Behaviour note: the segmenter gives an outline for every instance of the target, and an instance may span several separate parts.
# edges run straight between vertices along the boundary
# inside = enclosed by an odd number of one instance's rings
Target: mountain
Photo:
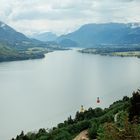
[[[48,44],[46,44],[43,42],[35,39],[29,38],[23,34],[19,32],[18,32],[14,29],[6,24],[2,22],[0,22],[0,42],[7,44],[8,46],[14,48],[18,50],[27,50],[28,48],[41,47],[46,48],[50,45]]]
[[[49,41],[55,41],[57,37],[57,35],[53,33],[49,32],[45,32],[45,33],[36,34],[31,37],[34,38],[38,40],[46,42]]]
[[[105,23],[103,24],[87,24],[82,26],[82,27],[75,31],[71,33],[58,37],[57,41],[60,42],[65,39],[69,39],[76,42],[79,46],[80,47],[93,47],[98,44],[139,44],[140,42],[140,28],[139,24],[133,23],[126,24],[122,23]]]
[[[59,43],[60,46],[63,47],[77,47],[78,45],[78,43],[77,42],[70,39],[62,39]]]
[[[30,39],[23,34],[19,32],[18,32],[6,24],[2,22],[0,22],[0,62],[4,61],[8,61],[23,60],[30,59],[43,58],[44,56],[44,52],[48,52],[47,51],[46,49],[38,49],[38,51],[37,52],[37,47],[47,46],[45,43],[45,45],[40,42],[36,40]],[[36,51],[32,51],[34,50],[31,48],[35,48],[36,46]]]
[[[4,23],[0,21],[0,62],[5,61],[23,60],[30,59],[42,58],[46,56],[43,54],[46,53],[50,51],[59,50],[61,50],[62,49],[60,45],[58,43],[50,41],[51,42],[43,42],[35,39],[29,38],[23,34],[19,32],[18,32],[11,27]]]
[[[6,24],[2,22],[0,22],[0,41],[5,42],[6,42],[13,45],[13,44],[26,42],[30,42],[30,39],[28,38],[23,34],[18,32]]]

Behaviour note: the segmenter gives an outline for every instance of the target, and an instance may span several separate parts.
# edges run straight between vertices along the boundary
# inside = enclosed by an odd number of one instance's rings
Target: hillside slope
[[[29,42],[31,40],[28,38],[23,34],[18,32],[6,24],[0,21],[0,41],[9,42],[7,43],[12,44],[21,43],[25,41],[25,42]]]
[[[103,109],[99,108],[94,108],[96,109],[90,108],[82,113],[78,111],[73,120],[71,116],[66,120],[62,123],[60,123],[55,127],[51,129],[46,129],[42,128],[37,132],[32,132],[25,134],[23,132],[14,139],[14,138],[11,140],[71,140],[75,138],[78,139],[82,137],[82,136],[87,137],[87,133],[85,132],[88,132],[88,136],[90,139],[107,140],[122,140],[126,139],[133,140],[139,140],[140,138],[140,118],[139,120],[140,114],[140,90],[134,92],[132,97],[130,98],[126,96],[123,97],[123,99],[115,102],[107,108]]]
[[[7,44],[3,43],[0,42],[0,62],[9,61],[23,60],[34,59],[41,58],[45,57],[43,53],[41,52],[42,53],[36,52],[38,53],[31,51],[33,52],[28,53],[27,51],[19,51],[13,48],[8,46]]]

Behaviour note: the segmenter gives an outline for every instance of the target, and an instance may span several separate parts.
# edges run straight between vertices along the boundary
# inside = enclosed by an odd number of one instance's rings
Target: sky
[[[0,21],[4,22],[12,27],[18,31],[23,33],[27,35],[31,35],[37,33],[48,32],[52,32],[60,35],[66,33],[71,32],[75,30],[84,24],[91,23],[99,23],[114,22],[125,23],[136,22],[140,22],[140,0],[0,0]]]

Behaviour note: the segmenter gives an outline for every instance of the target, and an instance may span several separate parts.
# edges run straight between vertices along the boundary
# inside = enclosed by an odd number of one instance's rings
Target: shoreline
[[[31,55],[23,56],[16,56],[2,57],[0,55],[0,63],[5,62],[9,62],[18,61],[31,60],[37,59],[41,59],[45,58],[45,54],[36,54],[38,55],[32,54],[34,55],[29,56]]]
[[[107,52],[102,52],[102,49],[99,50],[94,48],[93,49],[89,48],[81,50],[78,50],[78,52],[85,54],[83,53],[87,54],[91,54],[105,56],[110,56],[114,57],[112,56],[121,57],[133,57],[140,58],[140,51],[121,51],[123,52],[119,51],[121,52],[117,51],[109,52],[105,51]]]

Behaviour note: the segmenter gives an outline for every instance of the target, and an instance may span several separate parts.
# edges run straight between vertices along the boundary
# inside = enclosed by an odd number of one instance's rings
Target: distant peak
[[[9,26],[7,25],[3,22],[0,21],[0,28],[1,28],[5,29]]]

